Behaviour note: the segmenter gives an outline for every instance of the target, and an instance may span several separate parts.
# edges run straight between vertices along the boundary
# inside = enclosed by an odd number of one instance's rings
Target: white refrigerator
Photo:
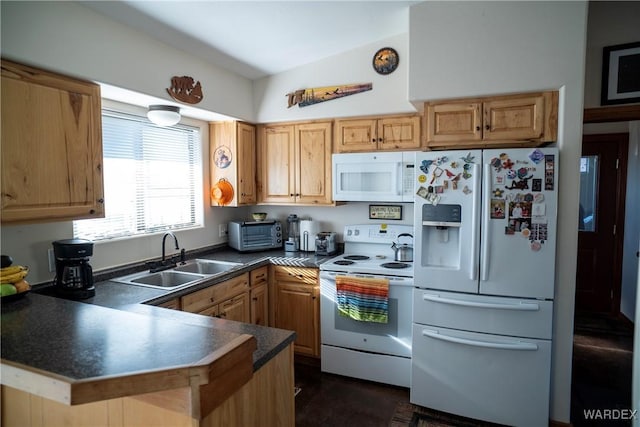
[[[558,150],[554,148],[518,148],[505,149],[424,152],[417,154],[416,165],[414,216],[414,278],[412,379],[410,397],[412,403],[462,416],[509,425],[548,425],[556,241],[557,231]]]

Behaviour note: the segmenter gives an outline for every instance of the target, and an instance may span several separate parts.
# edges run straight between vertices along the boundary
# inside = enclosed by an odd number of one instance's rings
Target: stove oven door
[[[320,275],[321,289],[321,338],[322,344],[338,347],[392,356],[411,357],[413,279],[405,277],[393,277],[378,275],[368,275],[321,271]],[[340,315],[337,308],[336,297],[336,275],[375,278],[389,278],[389,300],[388,323],[381,323],[359,321]]]

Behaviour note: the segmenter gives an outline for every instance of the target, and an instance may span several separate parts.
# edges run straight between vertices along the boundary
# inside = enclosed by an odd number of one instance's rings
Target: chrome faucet
[[[166,238],[171,235],[174,239],[175,245],[175,249],[178,250],[180,249],[179,246],[177,238],[172,232],[168,232],[164,234],[162,241],[162,257],[161,261],[164,265],[165,261],[165,246]]]

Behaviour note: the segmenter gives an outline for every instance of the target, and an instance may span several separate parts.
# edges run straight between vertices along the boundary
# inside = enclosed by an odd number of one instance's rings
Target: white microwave
[[[332,155],[333,187],[333,201],[405,202],[413,202],[416,152],[370,152],[368,153],[341,153]]]

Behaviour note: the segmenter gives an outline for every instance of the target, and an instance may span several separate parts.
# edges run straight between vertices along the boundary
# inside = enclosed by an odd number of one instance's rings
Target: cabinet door
[[[264,326],[268,326],[268,309],[269,305],[268,298],[268,292],[267,283],[251,288],[250,295],[251,300],[250,303],[251,309],[250,318],[251,323]]]
[[[390,150],[403,149],[401,150],[413,149],[418,150],[421,146],[421,120],[419,116],[409,116],[405,117],[391,117],[378,119],[377,124],[378,149],[383,150]]]
[[[260,155],[260,179],[258,185],[259,201],[266,203],[280,203],[293,204],[296,200],[295,177],[295,155],[294,128],[291,124],[283,126],[265,126],[261,128],[259,145]]]
[[[356,119],[352,120],[336,120],[335,123],[336,128],[335,133],[335,152],[339,153],[344,152],[368,152],[376,150],[378,141],[377,134],[377,121],[374,119]]]
[[[295,125],[296,149],[296,165],[295,169],[296,183],[296,203],[305,204],[330,204],[332,200],[331,171],[332,165],[331,161],[332,147],[332,123],[328,122]]]
[[[471,141],[478,142],[482,140],[482,127],[481,102],[474,102],[467,101],[463,102],[455,102],[431,103],[426,106],[426,134],[427,146],[450,145],[459,141]]]
[[[529,96],[524,96],[508,99],[487,100],[483,104],[484,125],[483,136],[483,140],[516,140],[537,139],[542,137],[544,129],[545,105],[543,94]]]
[[[296,331],[297,336],[294,346],[295,351],[302,354],[313,356],[319,356],[319,337],[318,308],[319,304],[318,291],[318,286],[313,286],[305,285],[295,282],[282,281],[277,283],[277,294],[276,325],[274,327]]]
[[[249,294],[245,292],[221,303],[219,306],[219,312],[218,317],[225,319],[248,323],[250,322],[250,317]]]
[[[238,123],[237,128],[237,151],[238,197],[238,204],[242,205],[251,204],[255,204],[257,199],[256,186],[256,131],[254,126],[244,123]]]
[[[102,161],[101,99],[99,86],[93,83],[78,80],[2,60],[1,135],[1,192],[2,222],[37,222],[104,217]]]

